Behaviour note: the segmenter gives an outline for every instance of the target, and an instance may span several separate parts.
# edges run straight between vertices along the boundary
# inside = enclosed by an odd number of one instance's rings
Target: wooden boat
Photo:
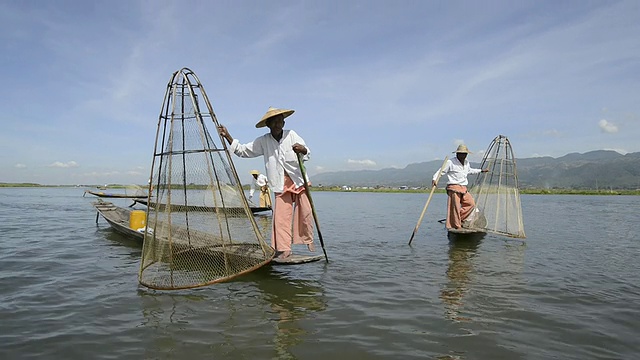
[[[447,237],[450,242],[454,243],[458,241],[469,242],[478,242],[482,240],[486,236],[488,232],[484,229],[466,229],[448,229]]]
[[[447,237],[450,242],[453,243],[460,241],[464,242],[475,241],[479,241],[483,239],[486,235],[487,231],[476,229],[449,229],[447,233]]]
[[[451,234],[463,235],[470,234],[485,234],[489,231],[486,229],[487,221],[483,211],[478,210],[480,209],[475,208],[472,212],[470,216],[462,222],[462,228],[447,228],[448,233]]]
[[[255,261],[260,260],[264,257],[263,250],[259,245],[241,242],[230,244],[219,238],[214,235],[193,229],[189,230],[182,226],[178,226],[172,225],[171,232],[174,236],[170,239],[166,237],[161,237],[157,245],[161,247],[166,247],[169,243],[177,252],[177,256],[186,252],[197,253],[204,256],[219,256],[223,253],[236,258],[252,259]],[[114,230],[132,239],[139,240],[141,244],[144,240],[144,233],[130,227],[130,218],[131,214],[135,209],[119,207],[110,202],[99,200],[92,203],[98,212],[98,216],[102,216],[111,226]],[[149,229],[147,234],[153,236],[153,230]],[[192,237],[185,235],[188,231]],[[208,244],[207,246],[202,246],[202,242]],[[267,262],[271,261],[270,257]]]
[[[123,198],[142,199],[146,199],[148,195],[134,195],[122,194],[112,193],[98,192],[90,190],[85,190],[83,196],[88,193],[95,196],[103,198]]]
[[[323,259],[323,255],[313,255],[311,256],[307,255],[303,255],[293,254],[286,258],[273,258],[271,261],[272,264],[277,265],[289,265],[300,264],[318,261]]]
[[[131,212],[134,209],[119,207],[110,202],[100,200],[92,203],[98,212],[111,226],[116,231],[128,237],[142,241],[144,238],[144,233],[138,231],[129,227]],[[98,222],[98,216],[95,221]]]
[[[110,202],[100,200],[92,203],[98,212],[98,216],[102,216],[111,226],[116,231],[130,238],[138,240],[142,242],[144,238],[144,234],[129,227],[131,212],[133,209],[129,208],[125,208],[117,206]],[[273,258],[271,263],[275,265],[290,265],[301,264],[318,261],[324,258],[322,255],[305,255],[293,254],[290,256],[283,259]]]
[[[205,206],[195,205],[191,205],[173,204],[171,207],[173,211],[209,211],[213,210],[217,212],[218,211],[224,211],[228,213],[236,212],[240,213],[244,212],[244,209],[240,207],[225,207],[225,208]],[[272,210],[272,207],[266,207],[250,206],[251,213],[258,213]],[[149,202],[145,197],[144,199],[135,199],[133,202],[148,206]],[[158,210],[163,210],[165,207],[164,203],[159,205]],[[157,203],[151,202],[150,206],[155,208]]]
[[[446,230],[450,233],[459,234],[473,234],[486,233],[487,231],[486,229],[478,228],[460,228],[456,229],[452,228],[450,228]]]

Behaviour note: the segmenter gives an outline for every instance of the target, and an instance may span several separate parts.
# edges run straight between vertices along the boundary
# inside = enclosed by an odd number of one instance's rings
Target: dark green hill
[[[582,154],[578,153],[572,153],[558,158],[546,157],[516,159],[520,188],[604,189],[640,189],[640,152],[623,155],[614,151],[598,150]],[[379,170],[346,171],[315,174],[312,178],[314,184],[326,186],[365,186],[372,187],[376,186],[393,187],[405,186],[414,187],[429,187],[432,175],[443,163],[439,160],[410,164],[401,169],[390,168]],[[476,162],[473,166],[480,166]]]

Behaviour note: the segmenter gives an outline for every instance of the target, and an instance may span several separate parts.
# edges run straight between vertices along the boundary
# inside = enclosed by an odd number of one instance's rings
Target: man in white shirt
[[[291,256],[291,244],[306,244],[310,251],[314,251],[313,236],[313,215],[311,205],[305,189],[304,179],[297,159],[298,154],[304,155],[303,160],[309,160],[310,151],[301,137],[294,130],[284,130],[285,118],[293,114],[295,110],[279,109],[270,107],[267,112],[257,124],[255,128],[268,127],[270,131],[247,144],[242,144],[231,136],[226,128],[221,125],[218,129],[220,135],[226,139],[230,146],[230,150],[238,156],[248,158],[263,156],[268,181],[275,194],[275,205],[273,209],[273,220],[271,244],[279,258],[285,258]]]
[[[271,207],[271,200],[267,177],[263,174],[259,174],[261,173],[257,170],[253,170],[249,172],[253,177],[249,193],[249,199],[252,199],[255,192],[256,188],[260,189],[259,202],[259,207]]]
[[[457,157],[448,160],[440,175],[447,175],[447,187],[446,187],[448,198],[447,205],[448,209],[446,221],[446,229],[458,229],[462,227],[462,222],[471,214],[475,207],[475,202],[472,196],[467,192],[468,174],[477,174],[481,172],[488,172],[487,169],[481,169],[471,168],[470,163],[465,159],[470,152],[465,144],[460,144],[455,152]],[[433,174],[432,183],[433,188],[437,186],[436,180],[440,169]]]

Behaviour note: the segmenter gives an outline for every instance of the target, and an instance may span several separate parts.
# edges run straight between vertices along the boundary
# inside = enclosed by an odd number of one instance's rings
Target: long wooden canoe
[[[88,193],[95,196],[103,198],[122,198],[141,199],[146,199],[148,195],[131,195],[125,194],[98,192],[90,190],[85,190],[83,196]]]
[[[170,244],[179,251],[197,251],[201,253],[210,255],[222,253],[233,256],[248,258],[255,260],[264,260],[264,249],[258,244],[238,242],[232,243],[226,242],[221,238],[214,235],[193,229],[189,230],[183,227],[173,225],[171,232],[173,235],[171,239],[164,237],[156,238],[161,247]],[[133,209],[120,207],[105,201],[99,200],[92,203],[98,212],[111,226],[116,231],[130,238],[138,240],[142,243],[144,240],[144,234],[129,227],[130,215]],[[271,257],[266,259],[266,263],[271,262]],[[187,236],[188,231],[192,236]]]
[[[144,238],[144,234],[129,227],[130,216],[132,209],[119,207],[109,202],[105,202],[100,200],[92,203],[98,212],[112,227],[116,231],[126,236],[142,241]]]
[[[244,211],[244,209],[240,207],[229,207],[223,208],[206,206],[194,205],[172,204],[171,206],[173,211],[213,211],[211,210],[219,211],[223,209],[228,212],[234,212],[238,213]],[[255,206],[249,209],[254,213],[258,213],[272,210],[272,207],[259,207]],[[134,199],[134,202],[147,206],[148,206],[148,201],[145,197],[144,199]],[[162,203],[158,209],[163,209],[165,205]],[[156,206],[156,202],[151,202],[151,206],[154,207]]]
[[[144,238],[144,234],[129,227],[130,216],[132,209],[117,206],[110,202],[100,200],[92,203],[98,212],[111,226],[114,230],[130,238],[138,240],[142,242]],[[277,265],[286,265],[301,264],[318,261],[324,258],[320,255],[302,255],[294,254],[287,258],[283,259],[274,258],[270,263]]]
[[[286,258],[273,258],[271,261],[272,264],[279,265],[288,265],[301,264],[318,261],[323,259],[323,255],[303,255],[293,254]]]
[[[488,232],[484,229],[476,228],[459,228],[457,229],[451,228],[446,230],[450,233],[461,234],[473,234],[484,233]]]

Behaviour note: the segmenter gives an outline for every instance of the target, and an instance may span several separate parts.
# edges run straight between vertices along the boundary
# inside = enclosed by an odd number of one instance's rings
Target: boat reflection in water
[[[486,233],[462,234],[455,234],[449,233],[449,261],[446,273],[448,281],[442,288],[440,297],[445,305],[445,314],[447,318],[455,322],[464,321],[470,321],[471,319],[460,315],[464,305],[463,299],[467,292],[474,273],[474,258],[477,254],[477,250]]]

